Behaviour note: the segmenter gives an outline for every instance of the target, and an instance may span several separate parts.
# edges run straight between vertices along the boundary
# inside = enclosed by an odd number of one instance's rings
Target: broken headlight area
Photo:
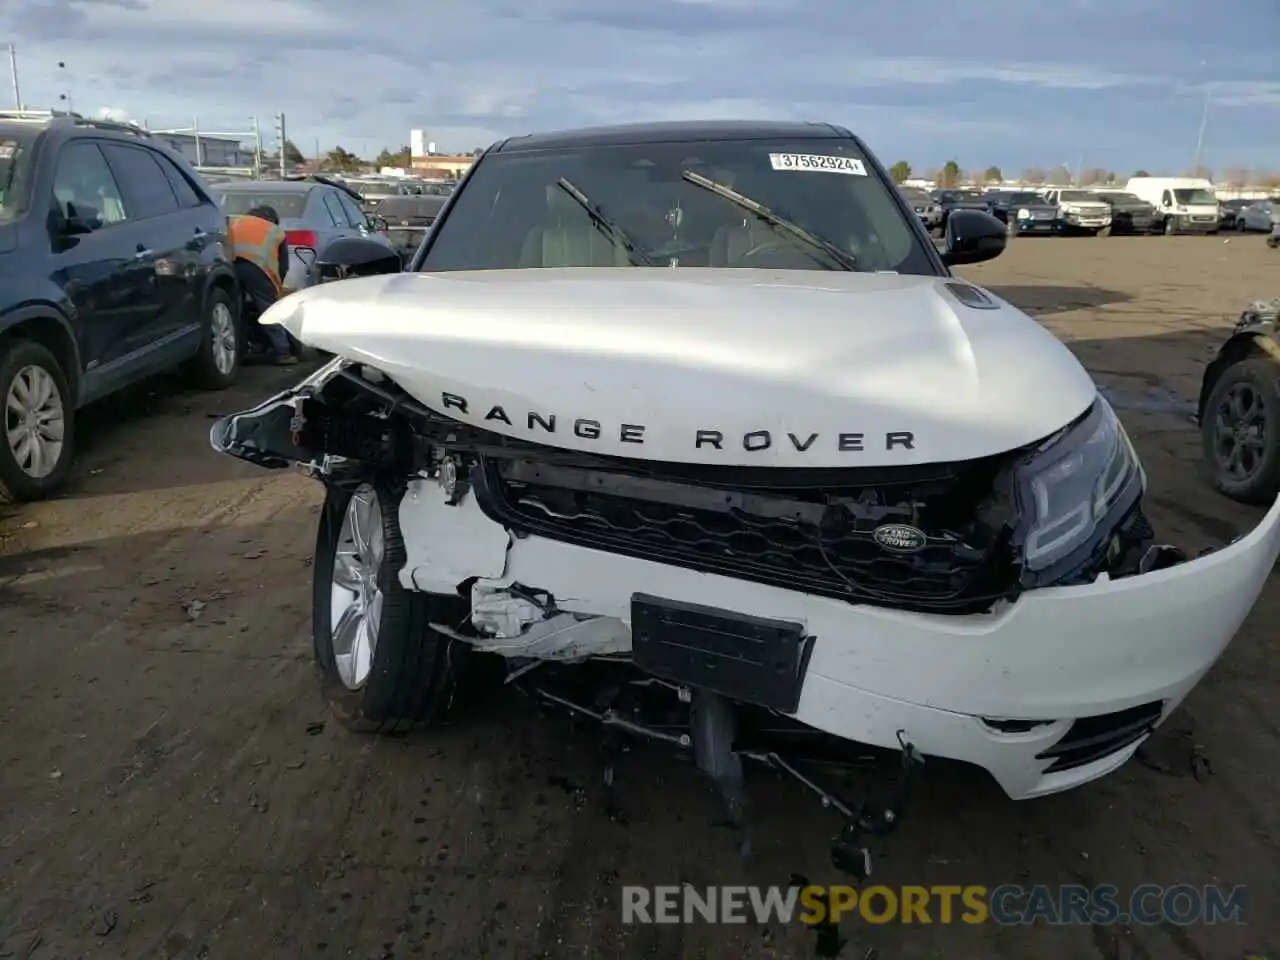
[[[1023,572],[1022,582],[1027,588],[1089,582],[1102,573],[1118,576],[1136,573],[1154,534],[1141,511],[1140,501],[1146,487],[1146,477],[1133,446],[1109,403],[1101,396],[1081,418],[1039,446],[1013,466],[1013,483],[1017,516],[1014,540]]]

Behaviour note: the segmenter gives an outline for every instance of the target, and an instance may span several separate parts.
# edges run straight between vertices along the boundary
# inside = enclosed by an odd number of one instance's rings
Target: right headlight
[[[1029,209],[1025,208],[1021,208],[1017,211],[1017,215],[1019,219],[1029,219],[1031,216]]]
[[[1085,416],[1038,447],[1016,470],[1020,520],[1019,535],[1025,567],[1034,573],[1046,570],[1095,541],[1099,534],[1105,535],[1129,509],[1146,488],[1146,477],[1134,448],[1109,403],[1100,395]]]

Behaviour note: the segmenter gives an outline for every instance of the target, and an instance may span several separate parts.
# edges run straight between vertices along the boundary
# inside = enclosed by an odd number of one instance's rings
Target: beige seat
[[[593,226],[587,213],[568,193],[554,185],[548,185],[547,190],[547,210],[543,223],[533,228],[526,237],[521,249],[520,267],[607,267],[632,265],[623,246],[612,242],[604,231]]]

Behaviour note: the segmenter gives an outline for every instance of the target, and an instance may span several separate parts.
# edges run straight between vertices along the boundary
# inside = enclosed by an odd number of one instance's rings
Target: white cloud
[[[94,115],[97,119],[109,120],[121,123],[128,122],[132,119],[128,111],[122,108],[107,106],[103,106],[98,108]]]

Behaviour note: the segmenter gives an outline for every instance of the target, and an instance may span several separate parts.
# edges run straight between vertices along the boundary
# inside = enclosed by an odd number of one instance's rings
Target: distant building
[[[252,167],[254,160],[253,149],[232,138],[208,136],[197,136],[191,133],[154,133],[156,138],[181,154],[192,164],[198,166],[229,167]]]
[[[472,155],[454,155],[431,154],[423,156],[413,156],[411,160],[412,169],[416,173],[430,177],[435,177],[447,179],[458,179],[462,177],[473,163],[474,159]]]

